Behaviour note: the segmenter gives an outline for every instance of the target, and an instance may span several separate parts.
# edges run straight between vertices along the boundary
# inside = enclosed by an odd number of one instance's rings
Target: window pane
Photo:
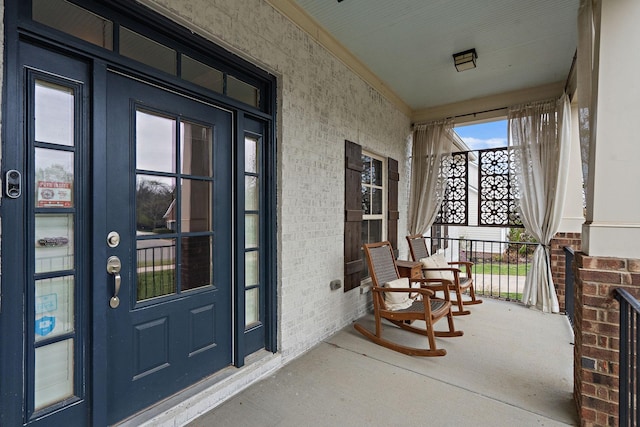
[[[34,20],[56,29],[64,32],[101,47],[111,50],[113,49],[113,26],[112,22],[68,2],[60,0],[33,0],[32,7],[32,16]]]
[[[245,286],[251,286],[259,284],[259,252],[257,251],[245,252]]]
[[[136,196],[136,229],[139,234],[166,233],[175,231],[176,211],[177,208],[174,202],[175,194],[175,178],[170,178],[146,175],[137,175]]]
[[[177,57],[176,51],[128,29],[124,27],[120,27],[119,53],[124,56],[128,57],[170,74],[176,75],[177,65]]]
[[[35,139],[39,142],[45,142],[69,146],[74,146],[74,130],[75,98],[73,89],[47,82],[38,80],[35,84],[34,114],[35,118]]]
[[[212,163],[213,159],[212,150],[212,129],[207,126],[203,126],[187,122],[181,123],[182,157],[182,172],[185,174],[208,177],[212,177]]]
[[[74,331],[74,276],[65,276],[65,277],[37,280],[35,287],[36,294],[35,305],[35,340],[37,342],[45,338],[49,338],[64,334],[69,333]]]
[[[182,61],[181,76],[183,79],[219,93],[223,93],[223,87],[224,77],[222,72],[218,70],[182,54]]]
[[[212,187],[211,182],[186,179],[182,179],[181,232],[213,231],[212,224]],[[167,210],[165,216],[172,215],[176,205],[174,205]]]
[[[195,236],[193,237],[186,237],[181,239],[181,286],[182,290],[188,290],[211,285],[213,281],[212,248],[212,238],[209,236]]]
[[[259,219],[258,215],[252,214],[246,214],[245,217],[245,249],[254,248],[258,247],[259,243]]]
[[[42,208],[51,207],[57,208],[62,207],[66,208],[73,207],[74,157],[74,153],[70,152],[46,149],[42,148],[35,148],[36,199],[36,207]]]
[[[245,172],[254,173],[258,173],[258,140],[254,138],[249,137],[245,137]]]
[[[363,185],[361,190],[362,194],[362,210],[364,215],[371,214],[371,191],[370,187],[367,187]]]
[[[259,210],[259,201],[258,182],[258,178],[250,176],[245,176],[245,210]]]
[[[175,239],[159,239],[142,240],[137,240],[137,300],[139,301],[165,295],[176,293],[176,281],[175,252],[176,244]]]
[[[370,207],[371,211],[370,213],[376,215],[383,214],[382,209],[383,193],[381,189],[377,188],[371,188],[371,203]]]
[[[372,184],[377,186],[381,186],[383,185],[382,180],[382,161],[376,159],[372,159],[372,168],[371,172]]]
[[[74,342],[72,338],[64,341],[51,344],[35,349],[34,401],[35,409],[38,410],[74,395]]]
[[[136,165],[137,169],[162,172],[175,172],[176,156],[176,122],[174,119],[165,117],[154,113],[138,110],[136,113]]]
[[[67,215],[61,214],[52,215],[50,214],[35,215],[35,236],[36,240],[35,251],[35,272],[39,273],[69,270],[74,268],[74,219],[72,214]]]
[[[363,170],[361,174],[361,182],[364,184],[370,184],[371,182],[371,160],[370,156],[362,155],[363,166]]]
[[[259,322],[259,288],[253,288],[245,292],[245,327],[248,327],[255,323]]]
[[[369,220],[369,242],[379,242],[383,240],[382,231],[383,227],[382,220]]]
[[[235,78],[231,76],[227,76],[227,95],[240,101],[255,107],[258,107],[259,103],[259,90],[255,87],[249,84]]]

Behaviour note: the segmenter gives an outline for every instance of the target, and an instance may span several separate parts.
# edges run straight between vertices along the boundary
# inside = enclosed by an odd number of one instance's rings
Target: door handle
[[[120,259],[116,256],[110,256],[107,261],[107,272],[115,277],[114,289],[114,293],[109,302],[110,307],[114,309],[118,307],[120,302],[118,295],[120,289],[121,283],[121,277],[120,273],[121,269],[121,263]]]

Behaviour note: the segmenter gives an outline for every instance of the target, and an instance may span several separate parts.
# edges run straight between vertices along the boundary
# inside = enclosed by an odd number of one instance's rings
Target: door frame
[[[106,174],[104,162],[97,161],[106,157],[106,74],[109,66],[116,66],[130,73],[139,75],[149,82],[173,87],[188,96],[218,104],[235,112],[235,145],[240,146],[248,121],[260,122],[265,142],[263,156],[265,166],[263,203],[264,213],[261,219],[264,243],[264,301],[263,348],[271,352],[277,352],[277,225],[276,192],[277,172],[276,135],[277,81],[275,76],[168,19],[135,2],[128,0],[69,0],[74,3],[110,17],[114,16],[136,29],[141,28],[204,58],[209,58],[230,74],[243,76],[260,85],[262,98],[259,108],[252,107],[229,97],[205,90],[198,86],[170,76],[32,21],[30,17],[30,1],[5,0],[5,54],[3,86],[3,120],[2,175],[21,159],[16,150],[6,150],[19,136],[21,110],[16,112],[14,101],[22,89],[17,83],[21,81],[19,65],[19,45],[21,41],[28,41],[49,49],[77,57],[90,63],[91,85],[91,174],[102,176]],[[94,303],[88,309],[88,336],[93,350],[89,356],[87,398],[93,401],[100,396],[107,396],[106,387],[108,379],[106,353],[107,334],[92,319],[105,314],[99,309],[100,305]],[[247,349],[248,343],[255,341],[254,330],[244,331],[244,301],[240,281],[244,276],[241,266],[235,261],[234,292],[235,313],[234,336],[234,366],[243,367],[245,357],[253,351]],[[7,319],[21,319],[24,315],[24,302],[9,301],[0,299],[0,333],[5,335],[12,325]],[[17,346],[0,346],[0,372],[15,372],[15,367],[21,365],[23,358],[22,349]],[[16,393],[12,387],[17,383],[5,375],[0,381],[0,394],[3,398],[2,407],[20,408],[23,404],[22,393]],[[12,243],[2,238],[3,257],[0,261],[3,266],[16,265],[22,269],[25,253],[12,254]],[[89,233],[93,239],[101,239],[106,225],[105,211],[94,210]],[[21,212],[16,203],[2,203],[0,210],[5,228],[9,223],[13,227]],[[106,245],[94,245],[90,267],[95,272],[103,270],[107,252]],[[95,425],[104,425],[106,418],[106,405],[92,405],[91,422]],[[234,242],[244,242],[244,228],[239,225],[241,211],[236,210],[234,214],[235,231]],[[108,295],[108,288],[98,286],[91,289],[90,300],[104,302]],[[239,180],[234,185],[235,209],[244,198],[244,191]],[[94,183],[94,193],[88,197],[93,205],[101,202],[98,187],[103,186],[106,192],[106,183]],[[7,287],[7,274],[0,283],[0,298]],[[236,243],[233,257],[237,260],[241,250]],[[236,150],[234,171],[238,169],[239,156]],[[24,232],[26,224],[19,222],[15,225]]]

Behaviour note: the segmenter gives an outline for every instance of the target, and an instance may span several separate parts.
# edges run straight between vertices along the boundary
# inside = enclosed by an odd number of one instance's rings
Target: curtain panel
[[[409,205],[409,234],[425,234],[434,222],[445,193],[450,161],[445,161],[446,157],[450,155],[450,148],[452,139],[453,119],[447,119],[426,124],[416,125],[413,134],[410,192]]]
[[[534,103],[510,108],[508,112],[508,133],[509,145],[514,154],[514,178],[521,218],[525,228],[540,243],[534,253],[531,268],[527,275],[523,292],[523,302],[546,312],[559,312],[559,305],[551,273],[549,245],[560,224],[565,197],[569,158],[570,130],[570,103],[568,95],[564,94],[559,100]]]

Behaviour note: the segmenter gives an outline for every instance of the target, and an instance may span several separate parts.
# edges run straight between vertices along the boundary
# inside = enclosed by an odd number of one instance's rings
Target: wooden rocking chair
[[[428,278],[438,278],[449,283],[450,289],[454,291],[457,299],[450,302],[457,307],[457,310],[453,311],[453,315],[467,315],[472,312],[464,309],[464,305],[478,304],[483,303],[481,299],[476,298],[471,271],[472,262],[462,261],[446,262],[443,257],[442,259],[431,258],[427,247],[425,238],[419,234],[406,237],[409,245],[410,251],[413,261],[418,261],[423,263],[423,277]],[[462,300],[462,292],[469,291],[470,300]],[[465,273],[463,276],[460,269],[452,266],[456,265],[464,266]]]
[[[391,244],[387,241],[379,243],[365,244],[364,248],[373,284],[372,291],[375,321],[375,334],[356,323],[354,328],[375,343],[396,351],[413,356],[442,356],[446,355],[446,350],[436,348],[435,337],[447,337],[462,336],[464,332],[455,330],[453,320],[450,301],[432,298],[434,293],[431,289],[410,287],[410,282],[432,287],[436,290],[447,289],[439,280],[419,279],[400,279],[395,261]],[[429,348],[418,348],[401,345],[388,340],[382,337],[382,323],[383,318],[404,330],[427,336]],[[433,325],[443,317],[447,317],[449,331],[434,331]],[[398,301],[403,297],[410,300],[406,302],[406,308],[393,307],[392,301]],[[420,327],[412,325],[415,320],[421,320],[425,322],[425,327]],[[398,284],[398,282],[405,283],[407,287],[390,287]]]

